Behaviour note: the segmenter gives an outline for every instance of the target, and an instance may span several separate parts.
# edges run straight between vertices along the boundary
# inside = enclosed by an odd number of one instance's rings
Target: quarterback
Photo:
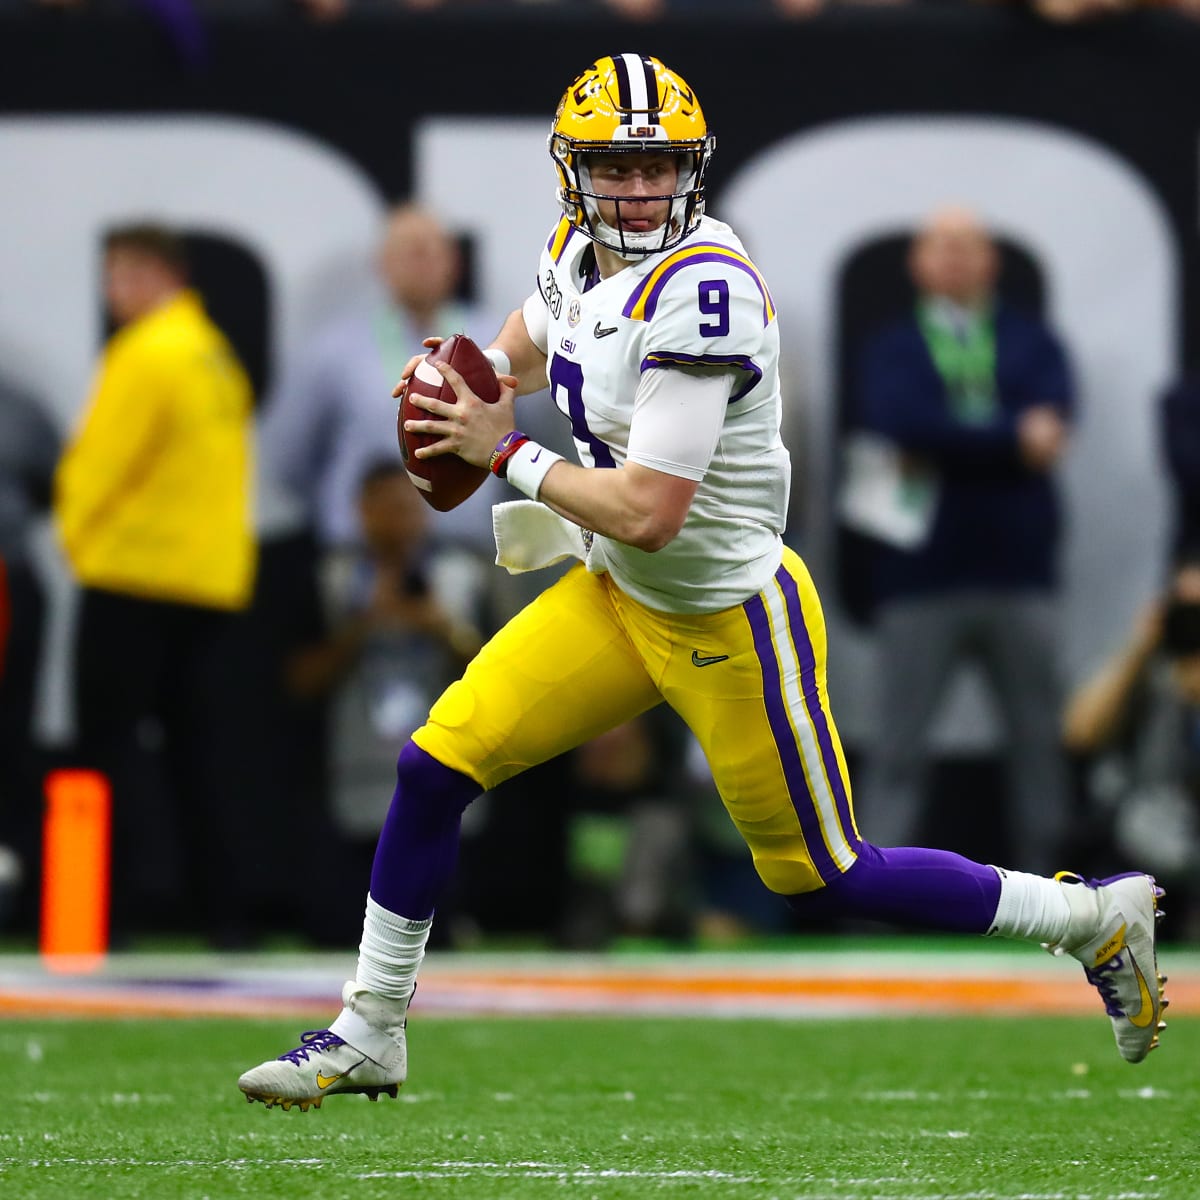
[[[526,569],[571,553],[582,561],[498,632],[439,701],[399,755],[396,791],[376,850],[356,975],[343,989],[343,1009],[327,1029],[304,1033],[300,1046],[241,1075],[239,1086],[249,1100],[305,1109],[336,1093],[395,1094],[407,1075],[406,1018],[437,900],[455,866],[461,813],[478,794],[665,701],[685,719],[706,753],[719,793],[765,885],[801,912],[838,914],[1027,940],[1078,959],[1103,1000],[1122,1057],[1136,1063],[1157,1045],[1164,1001],[1155,953],[1157,887],[1143,873],[1090,882],[1064,872],[1054,879],[983,865],[938,849],[875,847],[856,829],[847,770],[826,687],[826,637],[820,602],[805,566],[782,542],[791,467],[780,437],[779,326],[770,290],[732,228],[704,214],[704,179],[715,142],[694,93],[681,77],[652,56],[622,54],[601,58],[573,81],[560,102],[549,139],[563,215],[542,250],[535,291],[511,314],[487,352],[502,385],[499,403],[484,404],[449,365],[438,365],[456,400],[416,399],[426,419],[409,419],[408,430],[437,436],[419,455],[453,454],[506,478],[526,499],[496,507],[499,561]],[[570,422],[580,464],[564,460],[516,428],[514,397],[547,387]],[[432,369],[416,355],[403,374]]]

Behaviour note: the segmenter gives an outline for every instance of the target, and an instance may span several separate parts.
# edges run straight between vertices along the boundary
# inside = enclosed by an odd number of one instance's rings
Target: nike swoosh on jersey
[[[703,667],[715,664],[729,659],[730,655],[701,656],[697,650],[693,650],[691,658],[692,665],[698,667]]]
[[[594,335],[597,339],[606,337],[617,332],[619,327],[602,327],[598,321],[593,330]]]

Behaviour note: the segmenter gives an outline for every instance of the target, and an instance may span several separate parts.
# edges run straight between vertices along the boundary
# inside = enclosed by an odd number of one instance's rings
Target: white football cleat
[[[1083,964],[1086,978],[1100,993],[1111,1021],[1119,1052],[1128,1062],[1140,1062],[1159,1045],[1159,1032],[1167,1026],[1161,1017],[1168,1004],[1162,992],[1167,979],[1158,972],[1156,952],[1156,925],[1163,915],[1156,902],[1165,894],[1150,875],[1135,873],[1088,881],[1065,871],[1055,876],[1062,885],[1073,912],[1067,934],[1059,944],[1045,947],[1056,955],[1070,954]]]
[[[297,1105],[303,1112],[312,1107],[319,1108],[327,1095],[351,1093],[366,1094],[373,1102],[383,1093],[395,1099],[407,1073],[405,1029],[407,1001],[386,1000],[360,988],[352,980],[343,987],[343,1011],[328,1029],[304,1032],[299,1046],[242,1074],[237,1084],[249,1102],[260,1101],[268,1107],[280,1106],[286,1111]]]

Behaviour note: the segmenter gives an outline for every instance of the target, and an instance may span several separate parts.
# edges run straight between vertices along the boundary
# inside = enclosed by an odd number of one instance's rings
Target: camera
[[[1163,629],[1163,647],[1168,656],[1176,658],[1200,653],[1200,602],[1192,601],[1173,601],[1166,610]]]

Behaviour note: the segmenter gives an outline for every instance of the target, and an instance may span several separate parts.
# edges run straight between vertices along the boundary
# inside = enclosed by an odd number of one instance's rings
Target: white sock
[[[1072,912],[1062,884],[1051,878],[993,867],[999,876],[1001,885],[999,903],[988,936],[997,936],[1040,943],[1059,944],[1066,935]]]
[[[415,989],[416,976],[424,955],[433,918],[415,921],[393,913],[379,905],[368,895],[355,982],[377,996],[406,1003]]]

